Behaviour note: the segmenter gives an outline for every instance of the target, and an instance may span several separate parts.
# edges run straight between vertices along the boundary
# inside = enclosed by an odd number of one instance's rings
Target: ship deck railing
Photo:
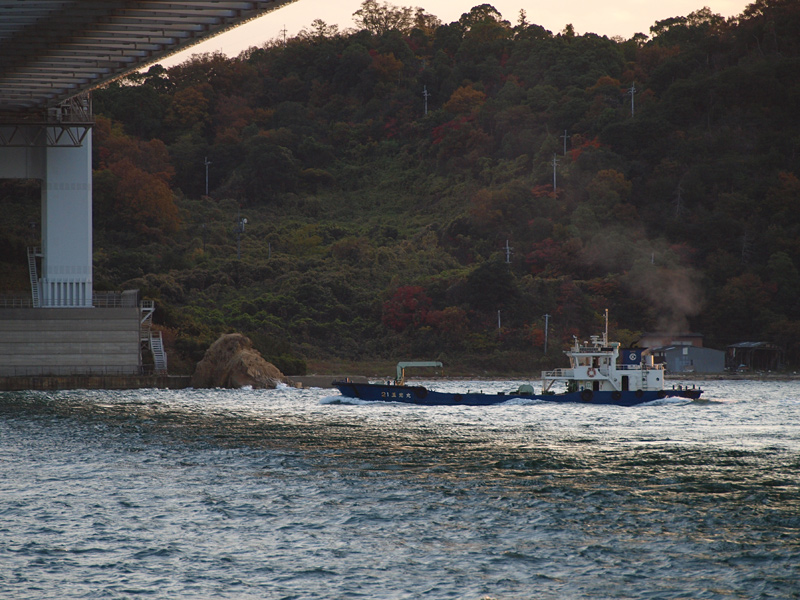
[[[570,368],[560,368],[554,370],[541,372],[544,379],[576,379],[576,369]],[[663,371],[665,367],[661,364],[651,365],[626,365],[616,365],[616,371],[635,371],[639,372],[646,371]],[[609,377],[609,371],[607,367],[593,367],[596,372],[595,379],[598,377]]]

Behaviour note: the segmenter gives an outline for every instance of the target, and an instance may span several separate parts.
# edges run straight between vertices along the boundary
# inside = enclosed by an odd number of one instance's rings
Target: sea
[[[549,599],[800,599],[800,381],[715,380],[684,382],[706,390],[699,401],[667,399],[630,408],[515,400],[491,407],[436,407],[348,401],[331,389],[65,391],[0,392],[0,599],[459,599],[474,600]],[[442,390],[509,391],[524,382],[454,381],[429,384]]]

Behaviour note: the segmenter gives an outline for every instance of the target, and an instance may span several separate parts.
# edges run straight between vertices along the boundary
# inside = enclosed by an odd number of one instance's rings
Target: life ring
[[[589,402],[593,399],[593,394],[592,390],[584,389],[581,393],[581,400],[585,402]]]
[[[594,377],[596,374],[596,369],[592,367],[588,369],[587,373],[588,377]]]
[[[635,396],[638,398],[642,398],[644,394],[643,390],[640,389],[635,392]]]
[[[616,390],[612,392],[612,399],[616,401],[620,400],[622,398],[622,394],[620,391],[616,391]]]

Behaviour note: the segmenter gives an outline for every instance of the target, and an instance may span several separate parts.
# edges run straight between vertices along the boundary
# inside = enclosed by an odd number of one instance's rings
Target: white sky
[[[473,7],[485,3],[492,4],[512,25],[517,23],[520,9],[525,9],[528,23],[540,25],[555,33],[559,32],[570,22],[578,35],[589,32],[610,36],[619,35],[626,39],[638,32],[649,34],[649,29],[656,21],[677,16],[683,16],[707,6],[715,13],[728,17],[740,14],[752,0],[508,0],[419,0],[404,1],[389,1],[391,5],[421,7],[428,13],[439,17],[443,23],[453,22]],[[284,28],[288,38],[309,27],[313,20],[321,19],[330,25],[337,24],[342,30],[353,26],[352,15],[360,7],[362,0],[299,0],[200,44],[161,62],[167,67],[182,62],[193,54],[220,51],[232,58],[251,46],[259,46],[267,41],[282,37]]]

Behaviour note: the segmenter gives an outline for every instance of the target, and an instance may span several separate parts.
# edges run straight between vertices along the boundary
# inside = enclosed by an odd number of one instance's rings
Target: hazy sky
[[[610,36],[619,35],[626,39],[638,32],[649,34],[649,29],[656,21],[677,16],[683,16],[707,6],[715,13],[728,17],[740,14],[750,1],[740,0],[493,0],[487,1],[513,24],[517,22],[520,10],[525,9],[528,23],[538,24],[555,33],[560,32],[570,22],[578,35],[589,32]],[[258,46],[269,40],[281,37],[285,28],[288,38],[308,27],[314,19],[321,19],[328,24],[338,24],[341,30],[353,26],[352,15],[360,7],[362,0],[298,0],[293,3],[205,42],[161,63],[170,66],[187,59],[191,54],[220,51],[232,57],[251,46]],[[392,5],[422,7],[428,13],[437,16],[445,23],[453,22],[470,9],[486,2],[479,0],[421,0],[406,2],[402,1],[388,2]]]

